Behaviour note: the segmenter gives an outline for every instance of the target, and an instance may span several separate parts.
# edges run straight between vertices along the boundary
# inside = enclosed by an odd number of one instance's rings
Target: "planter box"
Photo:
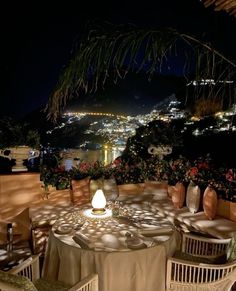
[[[138,183],[136,184],[126,184],[118,185],[119,195],[119,196],[130,195],[141,195],[143,194],[144,186],[146,184],[142,183]]]

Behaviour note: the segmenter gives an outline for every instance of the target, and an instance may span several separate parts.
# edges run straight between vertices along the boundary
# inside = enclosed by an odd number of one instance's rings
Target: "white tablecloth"
[[[59,226],[68,221],[72,222],[71,217],[77,217],[72,214],[64,218],[64,221],[59,221],[54,227],[49,237],[43,269],[43,276],[49,279],[62,281],[66,283],[74,284],[82,279],[86,276],[92,273],[98,273],[99,277],[99,291],[144,291],[165,290],[165,282],[166,262],[167,256],[171,256],[174,252],[180,240],[178,233],[174,229],[163,234],[157,232],[154,237],[144,237],[144,247],[139,249],[129,249],[125,244],[125,233],[129,232],[140,237],[139,231],[148,226],[147,221],[157,223],[159,220],[159,231],[163,226],[163,231],[166,232],[168,222],[149,210],[145,207],[139,209],[134,211],[133,216],[139,218],[139,223],[145,217],[143,224],[134,224],[124,223],[112,218],[106,219],[102,222],[95,220],[78,230],[73,230],[71,233],[65,234],[58,233]],[[84,249],[77,243],[72,238],[77,232],[85,234],[93,243],[93,249]],[[118,239],[113,246],[109,244],[113,242],[109,240],[106,246],[107,241],[103,238],[108,235],[113,238],[118,236]],[[103,231],[93,231],[94,223]],[[154,230],[156,226],[151,225]],[[101,242],[104,242],[104,249]],[[100,243],[96,243],[101,238]],[[106,225],[110,226],[107,229]],[[155,243],[150,244],[150,241]]]

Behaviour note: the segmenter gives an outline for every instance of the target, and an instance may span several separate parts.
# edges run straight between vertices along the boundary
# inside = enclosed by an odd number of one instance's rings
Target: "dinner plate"
[[[57,234],[69,234],[73,229],[73,225],[68,223],[64,223],[64,224],[59,225],[55,231]]]
[[[144,244],[143,240],[139,238],[135,237],[136,238],[131,238],[126,241],[127,248],[132,249],[140,249],[148,247],[145,245],[147,244]]]

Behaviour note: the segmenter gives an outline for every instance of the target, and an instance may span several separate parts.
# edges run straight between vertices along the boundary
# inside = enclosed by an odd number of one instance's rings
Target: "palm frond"
[[[55,120],[69,100],[74,97],[89,92],[94,92],[100,87],[105,85],[108,78],[112,78],[115,82],[120,78],[124,78],[128,72],[132,72],[137,73],[144,70],[150,80],[154,73],[162,72],[163,67],[168,64],[168,59],[179,54],[183,54],[182,47],[184,47],[185,63],[183,67],[183,74],[188,82],[195,80],[199,82],[206,79],[211,79],[215,82],[221,82],[225,83],[235,77],[236,64],[208,45],[189,35],[182,34],[175,30],[170,28],[162,29],[139,29],[133,26],[120,26],[107,29],[91,30],[75,54],[70,62],[61,75],[57,86],[49,99],[47,107],[48,113],[48,117]],[[194,94],[196,99],[202,97],[203,88],[194,88]],[[218,89],[216,90],[210,90],[211,94],[220,94],[225,98],[223,91]],[[192,63],[194,63],[195,70],[194,72]],[[181,46],[181,50],[177,47]]]

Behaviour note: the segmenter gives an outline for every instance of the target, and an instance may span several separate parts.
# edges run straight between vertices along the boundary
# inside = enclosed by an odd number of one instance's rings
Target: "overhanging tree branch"
[[[50,97],[47,105],[48,117],[55,120],[71,98],[78,97],[88,92],[95,92],[99,87],[103,87],[108,79],[112,77],[115,83],[119,78],[124,78],[128,72],[132,72],[137,73],[144,70],[150,80],[154,73],[161,72],[163,67],[168,63],[169,58],[174,55],[183,54],[183,47],[185,51],[185,64],[182,69],[187,82],[194,79],[198,80],[210,78],[214,79],[214,82],[225,81],[236,76],[235,71],[236,65],[233,60],[229,59],[206,43],[204,43],[192,36],[180,33],[172,28],[160,29],[138,29],[134,26],[128,27],[123,26],[117,27],[111,26],[107,29],[91,30],[60,77],[58,84]],[[226,98],[222,90],[216,89],[213,94],[222,94],[221,98]],[[196,94],[203,94],[195,90],[196,99],[200,97]]]

